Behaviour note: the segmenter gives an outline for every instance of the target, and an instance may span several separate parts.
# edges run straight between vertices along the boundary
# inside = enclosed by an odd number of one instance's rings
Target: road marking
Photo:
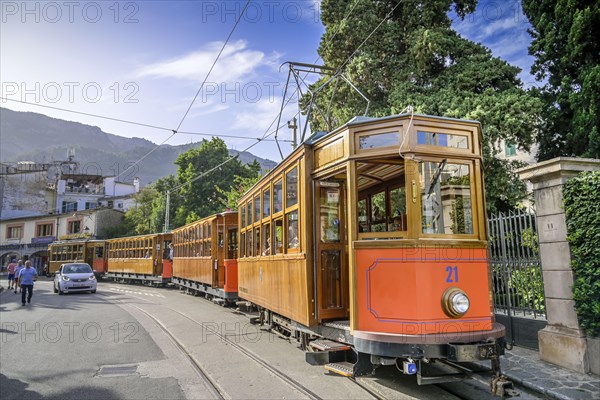
[[[109,290],[130,294],[152,296],[163,298],[165,298],[165,296],[161,294],[149,293],[150,292],[141,291],[137,291],[125,289],[114,287],[109,287]]]

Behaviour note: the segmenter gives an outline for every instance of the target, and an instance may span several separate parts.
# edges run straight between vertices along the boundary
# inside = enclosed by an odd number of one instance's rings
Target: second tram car
[[[54,242],[49,245],[49,257],[48,274],[53,274],[59,269],[62,264],[66,263],[83,262],[89,264],[92,268],[96,276],[103,276],[107,271],[106,241],[102,240],[65,240]]]
[[[172,275],[172,261],[169,256],[172,242],[172,235],[168,233],[158,233],[107,240],[108,262],[107,277],[112,278],[116,281],[125,282],[139,282],[149,284],[163,285],[170,282]]]
[[[344,375],[358,375],[371,372],[376,366],[396,364],[404,373],[417,375],[419,384],[443,381],[444,372],[461,362],[489,359],[499,372],[498,356],[503,354],[505,329],[494,320],[491,299],[490,273],[486,252],[486,228],[482,170],[482,136],[479,122],[420,115],[404,115],[379,118],[357,117],[333,132],[314,134],[242,197],[239,204],[240,250],[238,262],[239,296],[257,306],[262,314],[260,320],[285,334],[298,339],[307,351],[307,361]],[[345,350],[348,360],[336,363],[338,350]]]
[[[174,251],[173,270],[173,283],[189,291],[203,294],[211,298],[218,303],[230,303],[237,300],[237,280],[238,276],[237,267],[237,238],[238,226],[237,211],[227,211],[194,222],[173,230]]]

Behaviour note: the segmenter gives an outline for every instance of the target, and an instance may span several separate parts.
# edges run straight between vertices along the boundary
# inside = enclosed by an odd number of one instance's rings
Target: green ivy
[[[574,275],[573,295],[580,325],[589,336],[600,336],[600,275],[600,171],[583,173],[565,183],[563,190],[563,194],[568,234],[567,239],[570,245],[572,259],[571,263]]]

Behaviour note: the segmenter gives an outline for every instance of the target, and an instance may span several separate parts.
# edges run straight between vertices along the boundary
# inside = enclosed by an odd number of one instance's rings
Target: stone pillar
[[[565,214],[563,206],[563,184],[570,178],[584,171],[600,170],[600,160],[559,157],[518,170],[522,180],[529,180],[533,185],[541,261],[548,323],[546,327],[538,332],[540,359],[578,372],[587,373],[590,369],[589,360],[594,360],[594,356],[587,354],[587,343],[585,335],[579,326],[572,296],[573,274],[570,264],[571,260],[570,249],[566,239],[567,233]]]

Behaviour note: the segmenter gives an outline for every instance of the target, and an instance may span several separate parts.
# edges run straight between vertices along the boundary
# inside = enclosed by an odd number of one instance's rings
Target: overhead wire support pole
[[[165,233],[169,231],[170,221],[169,219],[170,215],[170,211],[169,213],[170,207],[170,190],[167,190],[166,195],[166,203],[165,218],[163,232]]]
[[[288,74],[282,100],[280,111],[278,115],[277,120],[275,135],[274,137],[277,145],[278,150],[283,161],[284,156],[278,141],[278,135],[279,127],[283,111],[284,108],[286,103],[285,101],[287,93],[290,77],[290,76],[292,72],[292,64],[290,63]],[[281,65],[283,66],[285,63]]]

